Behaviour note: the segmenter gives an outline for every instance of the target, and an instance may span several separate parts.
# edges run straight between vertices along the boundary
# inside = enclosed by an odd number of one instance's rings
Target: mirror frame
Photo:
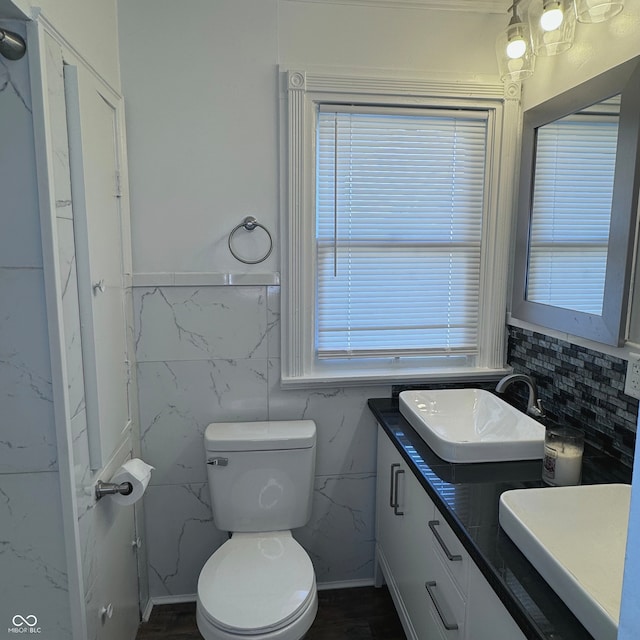
[[[522,151],[521,158],[511,317],[609,345],[622,346],[626,337],[627,317],[635,252],[636,230],[640,184],[640,55],[603,73],[526,111],[523,116]],[[536,138],[537,128],[608,98],[621,93],[621,101],[612,204],[602,316],[529,301],[526,296],[530,225],[533,191]]]

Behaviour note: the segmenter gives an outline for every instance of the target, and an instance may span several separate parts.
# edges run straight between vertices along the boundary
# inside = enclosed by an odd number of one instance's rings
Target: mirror
[[[598,315],[602,314],[615,167],[620,105],[620,93],[613,97],[537,128],[535,136],[535,151],[533,172],[526,287],[525,298],[529,301]]]
[[[512,310],[512,317],[618,347],[624,342],[635,242],[635,228],[640,180],[640,58],[635,58],[533,108],[524,113],[521,171]]]

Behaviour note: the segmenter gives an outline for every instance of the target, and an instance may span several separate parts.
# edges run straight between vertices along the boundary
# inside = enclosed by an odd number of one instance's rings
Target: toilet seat
[[[251,637],[274,634],[279,630],[295,623],[298,618],[303,617],[318,605],[314,571],[309,556],[292,536],[290,531],[253,533],[236,533],[211,556],[201,571],[198,583],[198,615],[210,626],[226,635]]]

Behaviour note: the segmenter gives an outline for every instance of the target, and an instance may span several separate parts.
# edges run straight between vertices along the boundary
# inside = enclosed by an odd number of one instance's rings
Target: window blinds
[[[460,353],[473,355],[476,351],[480,276],[480,259],[484,193],[487,121],[485,112],[431,111],[392,113],[384,109],[366,111],[343,109],[322,108],[318,114],[316,176],[316,227],[317,271],[316,294],[316,349],[318,357],[370,357]]]
[[[564,118],[539,128],[536,141],[536,159],[532,205],[527,293],[527,299],[531,301],[594,314],[602,315],[606,264],[615,167],[618,121],[616,116],[578,116]]]

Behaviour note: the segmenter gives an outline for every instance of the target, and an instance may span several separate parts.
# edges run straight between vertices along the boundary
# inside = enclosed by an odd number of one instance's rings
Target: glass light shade
[[[509,25],[498,37],[496,41],[496,50],[501,80],[514,80],[519,81],[531,76],[534,69],[534,59],[530,32],[527,24],[522,22]]]
[[[575,0],[575,11],[578,22],[585,23],[594,23],[603,22],[611,18],[621,12],[624,7],[624,0]]]
[[[528,10],[528,19],[532,34],[534,53],[541,56],[549,56],[561,53],[569,49],[573,45],[576,22],[576,13],[569,4],[569,0],[561,0],[557,2],[543,2],[534,1],[530,3]],[[556,29],[549,29],[554,23],[545,21],[546,29],[541,26],[544,9],[551,11],[561,10],[563,16]],[[556,25],[558,13],[551,13],[551,16],[556,16]]]

